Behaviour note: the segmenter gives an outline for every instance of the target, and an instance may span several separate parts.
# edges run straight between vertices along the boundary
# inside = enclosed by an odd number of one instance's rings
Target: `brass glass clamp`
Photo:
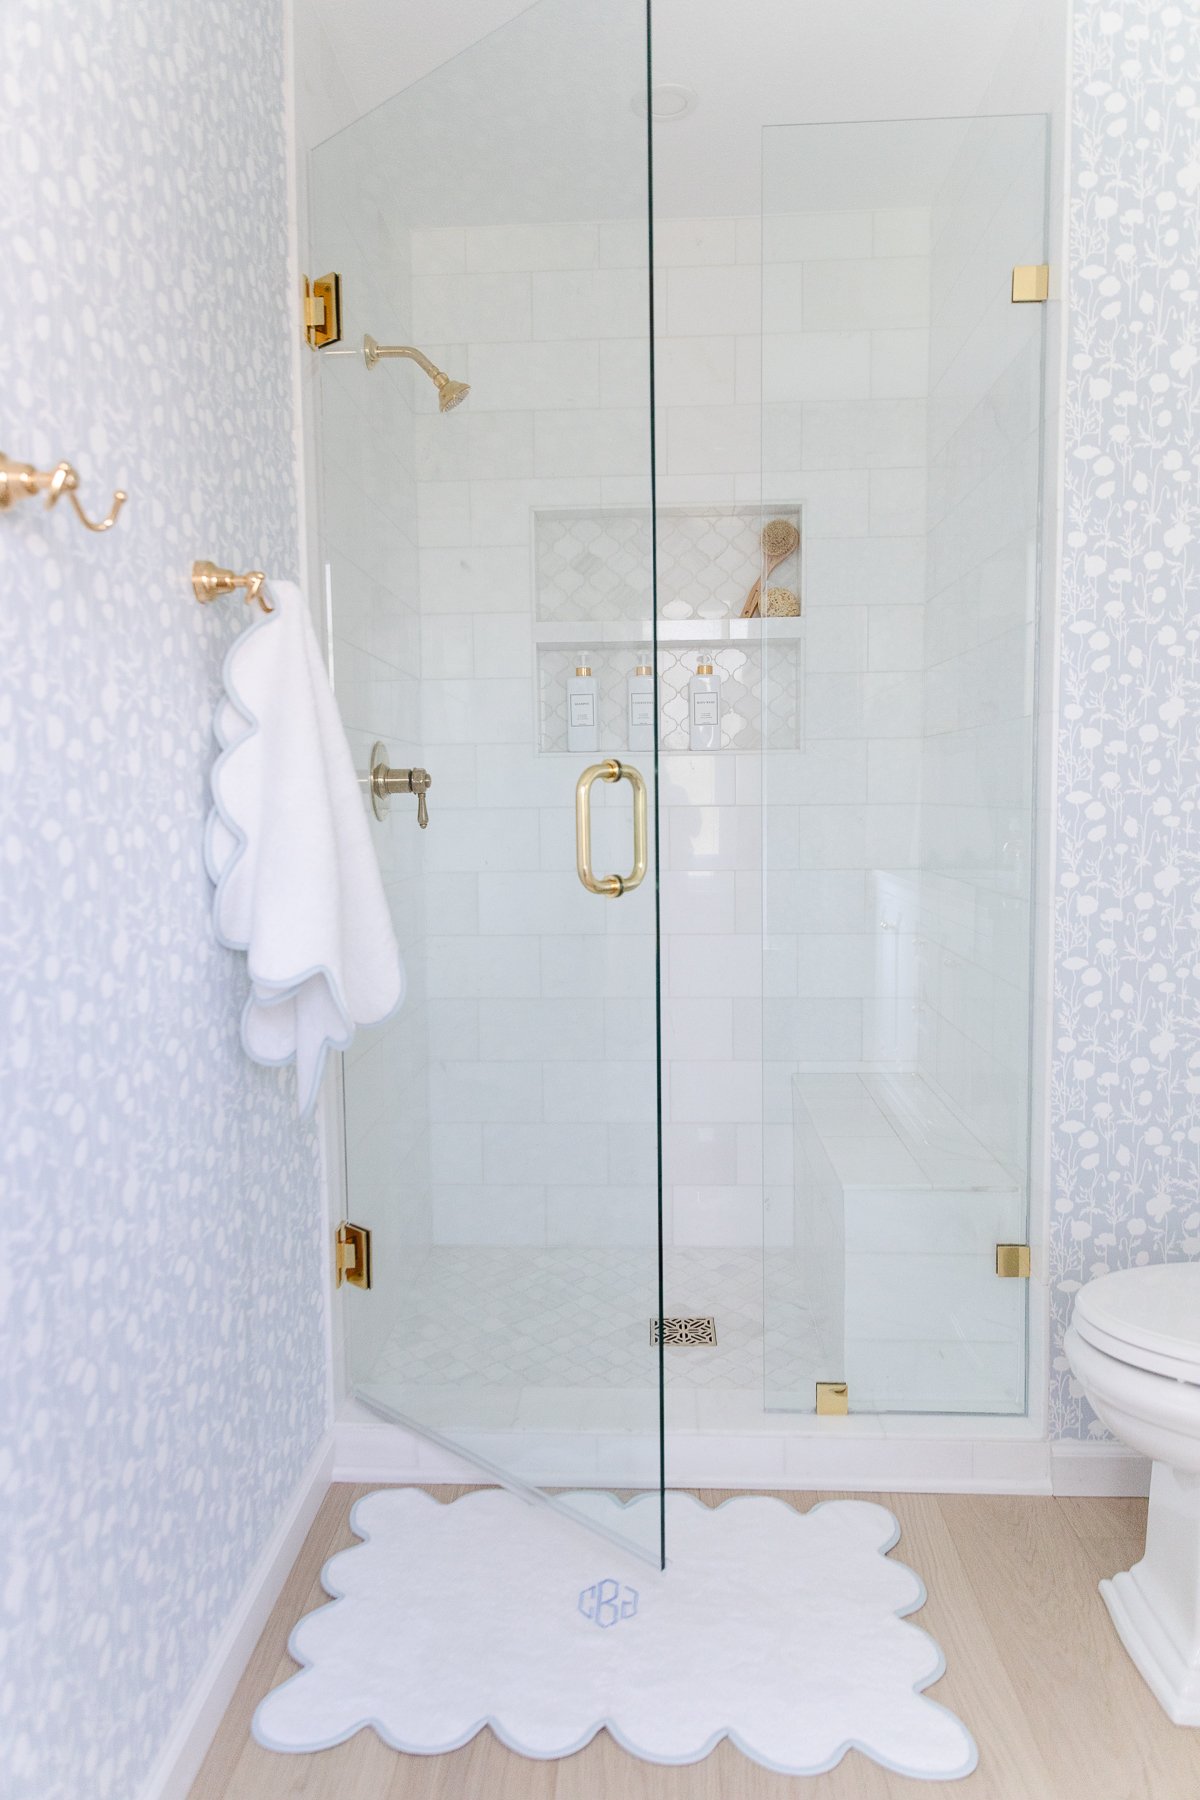
[[[428,825],[427,793],[432,784],[432,776],[423,768],[396,769],[389,766],[387,748],[381,741],[373,745],[369,779],[369,788],[374,814],[380,821],[387,816],[387,800],[392,794],[411,793],[418,797],[417,823],[424,830]]]
[[[589,892],[606,897],[617,898],[639,886],[647,871],[647,797],[644,779],[637,769],[612,759],[589,767],[580,775],[576,789],[576,848],[577,870],[580,881]],[[591,790],[597,779],[612,783],[623,779],[629,782],[633,791],[633,867],[627,876],[610,875],[598,878],[591,867]]]

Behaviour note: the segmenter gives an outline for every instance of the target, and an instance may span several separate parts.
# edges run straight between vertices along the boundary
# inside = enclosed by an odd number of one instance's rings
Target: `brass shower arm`
[[[367,333],[363,339],[363,353],[368,369],[384,358],[402,358],[414,360],[433,382],[438,390],[440,412],[449,412],[459,405],[469,392],[468,384],[452,379],[417,348],[412,346],[383,346]]]
[[[417,362],[432,380],[444,379],[443,372],[426,356],[417,348],[410,346],[381,346],[370,334],[365,334],[363,341],[363,352],[368,368],[380,360],[388,358],[409,358]]]

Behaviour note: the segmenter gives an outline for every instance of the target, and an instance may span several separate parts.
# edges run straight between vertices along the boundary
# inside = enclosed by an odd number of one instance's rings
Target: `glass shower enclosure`
[[[561,1497],[602,1528],[660,1559],[662,1465],[656,736],[652,716],[630,743],[627,678],[655,667],[648,142],[645,0],[619,0],[600,11],[546,0],[317,149],[312,162],[313,245],[342,279],[344,342],[321,355],[323,538],[335,688],[361,771],[377,759],[430,772],[426,831],[410,794],[392,798],[374,830],[409,981],[404,1008],[345,1058],[346,1187],[351,1218],[372,1231],[373,1287],[347,1296],[349,1382],[359,1401],[464,1453],[508,1483],[651,1490],[634,1504]],[[418,347],[436,376],[407,357],[363,356],[365,336],[386,348]],[[449,410],[439,372],[470,389]]]
[[[527,1488],[660,1559],[667,1443],[708,1469],[737,1462],[747,1483],[788,1466],[823,1397],[853,1413],[1019,1414],[1026,1409],[1028,1284],[1002,1273],[1028,1244],[1030,920],[1044,309],[1014,299],[1013,268],[1045,261],[1046,120],[1026,117],[777,125],[762,131],[761,189],[700,190],[687,123],[649,131],[645,0],[545,0],[321,146],[311,160],[313,256],[342,275],[343,342],[320,353],[322,538],[334,684],[359,765],[429,770],[427,830],[411,793],[394,794],[373,826],[409,980],[404,1008],[347,1054],[344,1073],[347,1214],[373,1233],[374,1284],[344,1304],[348,1386],[358,1401]]]

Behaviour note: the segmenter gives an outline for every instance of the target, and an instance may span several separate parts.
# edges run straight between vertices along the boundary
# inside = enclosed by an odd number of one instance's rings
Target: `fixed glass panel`
[[[1012,268],[1045,261],[1046,120],[1031,116],[769,128],[763,135],[763,493],[795,493],[803,507],[805,577],[799,747],[764,752],[764,1121],[776,1175],[766,1205],[766,1399],[769,1407],[812,1410],[817,1382],[848,1383],[850,1411],[1021,1413],[1025,1409],[1028,1282],[996,1275],[996,1245],[1027,1242],[1034,656],[1039,550],[1043,308],[1012,301]]]
[[[320,359],[325,553],[337,695],[362,769],[381,739],[391,766],[429,770],[428,830],[418,829],[414,797],[399,793],[375,829],[410,983],[404,1008],[345,1058],[347,1212],[373,1232],[374,1286],[345,1297],[348,1373],[355,1397],[525,1487],[645,1488],[645,1498],[585,1508],[589,1522],[661,1556],[659,1208],[655,736],[652,713],[630,725],[630,677],[655,665],[646,118],[631,102],[646,89],[644,0],[623,0],[599,10],[545,0],[318,149],[312,167],[315,259],[341,273],[345,341]],[[415,345],[435,371],[408,357],[363,355],[364,333],[385,350]],[[613,759],[611,767],[576,795],[584,771]]]

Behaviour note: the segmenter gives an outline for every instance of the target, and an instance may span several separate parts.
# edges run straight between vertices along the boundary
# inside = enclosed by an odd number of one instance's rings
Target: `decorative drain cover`
[[[662,1321],[664,1344],[670,1346],[715,1346],[717,1342],[714,1316],[688,1316],[684,1317],[665,1317]],[[659,1319],[653,1319],[650,1323],[650,1341],[653,1346],[659,1344]]]

